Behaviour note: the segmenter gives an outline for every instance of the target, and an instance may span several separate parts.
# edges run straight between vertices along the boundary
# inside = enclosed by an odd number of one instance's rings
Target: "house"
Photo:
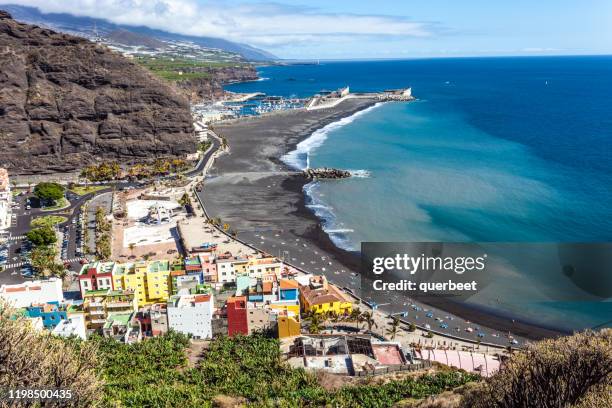
[[[49,303],[44,303],[33,304],[25,308],[25,315],[30,318],[35,318],[40,317],[42,320],[44,328],[50,330],[54,328],[63,320],[67,319],[67,313],[65,305],[60,305],[56,302]]]
[[[337,374],[352,375],[381,374],[394,371],[409,369],[407,360],[400,344],[396,342],[381,342],[367,335],[305,335],[296,338],[288,353],[288,364],[295,368],[302,368],[329,372]]]
[[[31,306],[32,304],[43,303],[62,303],[64,299],[62,287],[62,280],[58,278],[51,278],[47,280],[29,281],[20,284],[10,285],[4,285],[0,286],[0,297],[15,308],[22,308]]]
[[[279,284],[279,300],[299,300],[299,284],[296,280],[290,279],[280,279]]]
[[[303,311],[308,312],[321,313],[332,312],[341,315],[350,313],[352,309],[351,299],[336,287],[328,282],[326,276],[311,276],[307,285],[300,285],[300,299]]]
[[[247,274],[248,259],[234,256],[231,253],[227,252],[222,254],[217,255],[216,261],[217,271],[217,282],[224,283],[231,283],[235,282],[238,276]]]
[[[288,337],[299,336],[301,333],[301,326],[299,321],[296,317],[288,316],[284,314],[280,314],[277,319],[277,330],[278,338],[280,339]]]
[[[247,316],[247,300],[245,296],[235,296],[229,298],[227,301],[226,308],[228,327],[228,335],[232,336],[240,334],[247,335],[249,334],[249,328]]]
[[[86,327],[88,331],[100,331],[107,322],[107,318],[112,314],[130,314],[137,311],[137,302],[133,291],[129,290],[108,290],[88,291],[85,296],[82,304]]]
[[[102,330],[104,337],[108,337],[113,338],[118,341],[130,344],[140,341],[142,337],[140,330],[140,326],[136,319],[134,319],[134,312],[123,312],[121,313],[112,313],[108,315]]]
[[[72,316],[60,321],[58,325],[52,330],[52,334],[59,336],[66,337],[76,336],[84,340],[87,338],[87,332],[86,328],[84,314]]]
[[[78,276],[80,292],[83,299],[84,295],[87,291],[92,291],[114,289],[113,282],[113,272],[115,268],[115,262],[95,262],[93,263],[84,264],[81,269]]]
[[[247,272],[250,277],[260,278],[266,273],[270,274],[270,273],[280,277],[281,272],[282,268],[282,264],[277,258],[273,257],[263,257],[259,258],[253,258],[248,260],[247,267]]]
[[[209,252],[209,254],[199,254],[200,263],[203,277],[203,283],[215,283],[218,281],[217,270],[217,265],[215,264],[215,260],[213,254]]]
[[[0,233],[6,231],[11,225],[11,215],[12,195],[10,186],[9,179],[8,171],[4,168],[0,168]]]
[[[195,295],[178,295],[172,296],[168,302],[167,309],[168,327],[178,332],[192,336],[197,339],[208,339],[212,338],[212,321],[214,309],[213,294],[197,294]]]
[[[159,303],[157,304],[149,305],[139,309],[135,317],[140,324],[140,329],[143,336],[150,336],[154,337],[163,335],[168,332],[167,303]]]

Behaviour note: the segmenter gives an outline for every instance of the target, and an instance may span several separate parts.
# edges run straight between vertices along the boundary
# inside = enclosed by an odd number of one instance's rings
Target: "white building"
[[[197,295],[180,295],[171,297],[168,303],[167,313],[168,317],[168,327],[178,332],[191,335],[197,339],[203,339],[212,338],[212,318],[214,310],[213,294]]]
[[[30,307],[33,303],[44,303],[55,302],[62,303],[64,299],[62,288],[62,280],[57,278],[50,278],[52,279],[41,281],[30,281],[14,285],[4,285],[0,286],[0,297],[15,308]]]
[[[223,283],[236,282],[236,272],[234,264],[234,258],[228,259],[216,259],[217,273],[217,281]]]
[[[12,196],[10,186],[8,173],[5,168],[0,168],[0,235],[11,226],[11,212]]]
[[[77,336],[84,340],[86,339],[87,335],[84,315],[80,314],[74,314],[66,319],[62,319],[60,322],[52,331],[53,334],[64,337]]]

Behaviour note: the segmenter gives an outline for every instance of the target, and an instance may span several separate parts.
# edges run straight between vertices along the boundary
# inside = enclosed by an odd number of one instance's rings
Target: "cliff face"
[[[74,170],[94,162],[106,159],[128,162],[147,160],[157,157],[181,156],[196,151],[188,100],[146,70],[121,56],[84,39],[54,32],[50,30],[16,22],[7,13],[0,11],[0,166],[6,167],[14,174],[31,174]]]
[[[236,82],[252,81],[258,79],[258,74],[254,66],[245,66],[239,67],[231,67],[217,68],[209,71],[210,77],[180,81],[176,83],[178,88],[182,90],[185,95],[194,103],[201,103],[203,100],[218,99],[224,94],[223,85]]]

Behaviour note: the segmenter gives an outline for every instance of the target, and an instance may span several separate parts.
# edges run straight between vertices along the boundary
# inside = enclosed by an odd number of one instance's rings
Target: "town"
[[[207,215],[200,192],[213,160],[228,149],[225,141],[196,116],[196,126],[202,147],[191,171],[185,163],[157,164],[142,177],[132,177],[146,171],[142,168],[125,170],[106,163],[88,168],[67,183],[10,181],[6,170],[0,170],[2,192],[0,204],[3,244],[0,254],[0,296],[36,329],[49,331],[55,335],[85,339],[94,333],[130,344],[173,331],[187,335],[195,342],[205,342],[217,337],[264,333],[279,339],[286,359],[291,366],[352,376],[422,369],[437,361],[488,377],[497,371],[507,352],[507,346],[485,343],[476,326],[465,331],[473,340],[442,336],[426,324],[419,326],[403,321],[399,315],[384,315],[375,305],[358,298],[352,289],[335,286],[324,274],[327,259],[310,265],[318,273],[309,273],[307,265],[295,265],[287,250],[279,249],[277,254],[266,253],[241,240],[230,224]],[[454,318],[449,315],[444,319],[413,303],[412,308],[445,330]],[[306,245],[296,241],[293,245],[300,252]],[[516,345],[517,341],[509,335],[509,345]]]

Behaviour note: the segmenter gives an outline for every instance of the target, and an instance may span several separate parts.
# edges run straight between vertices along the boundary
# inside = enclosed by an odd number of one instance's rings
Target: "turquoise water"
[[[334,89],[349,84],[354,91],[372,91],[410,86],[419,100],[413,103],[385,103],[319,131],[285,160],[294,167],[305,167],[307,157],[311,167],[327,166],[355,170],[361,177],[332,182],[312,183],[306,187],[312,209],[323,221],[325,228],[340,247],[357,250],[361,241],[558,242],[612,241],[612,57],[568,57],[564,58],[512,58],[333,63],[315,66],[266,67],[259,73],[268,80],[234,86],[232,90],[265,92],[274,95],[307,97],[322,89]],[[561,303],[540,291],[528,289],[532,280],[519,274],[499,278],[475,302],[482,306],[555,325],[573,328],[597,325],[611,318],[611,303]],[[500,303],[499,299],[517,300]]]

